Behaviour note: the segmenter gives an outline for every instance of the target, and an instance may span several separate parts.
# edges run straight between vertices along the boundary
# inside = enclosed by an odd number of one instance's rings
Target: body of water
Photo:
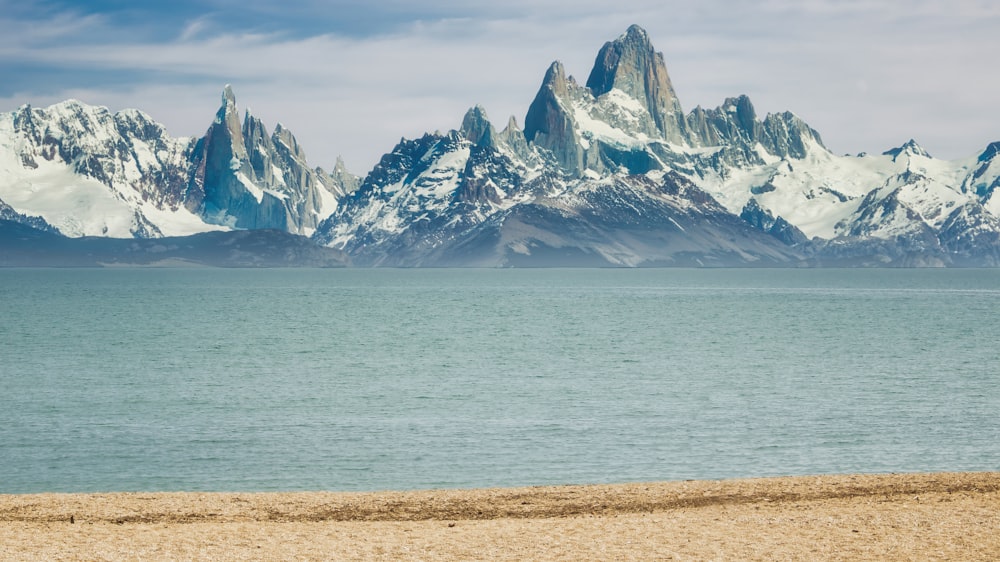
[[[0,269],[0,493],[183,490],[363,490],[506,486],[865,472],[1000,470],[1000,270],[455,270]]]

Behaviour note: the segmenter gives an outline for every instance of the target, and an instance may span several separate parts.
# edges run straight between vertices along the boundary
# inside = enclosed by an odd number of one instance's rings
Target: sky
[[[170,2],[30,0],[0,0],[0,113],[28,103],[39,108],[70,98],[116,110],[139,107],[176,136],[202,136],[213,120],[225,84],[232,84],[241,111],[248,108],[272,130],[278,122],[295,134],[312,164],[330,169],[340,154],[351,171],[364,175],[402,138],[458,128],[466,110],[479,103],[499,129],[514,115],[520,125],[550,63],[557,59],[583,84],[601,46],[636,23],[646,29],[657,51],[663,52],[673,85],[684,109],[719,107],[726,97],[748,94],[761,118],[769,112],[791,111],[818,130],[833,153],[881,152],[914,138],[935,157],[953,159],[976,155],[1000,136],[1000,61],[1000,3],[990,0],[683,0],[514,0],[481,2],[470,0],[174,0]]]

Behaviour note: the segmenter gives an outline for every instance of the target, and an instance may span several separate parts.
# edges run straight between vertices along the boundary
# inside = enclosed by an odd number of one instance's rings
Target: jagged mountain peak
[[[619,38],[624,41],[631,41],[637,43],[643,43],[652,47],[646,30],[637,24],[631,24],[625,33]]]
[[[756,116],[754,107],[751,101],[747,95],[741,93],[741,95],[726,98],[721,106],[724,111],[731,113],[748,112],[755,118]]]
[[[459,131],[463,136],[474,144],[482,144],[491,145],[495,143],[495,131],[487,116],[485,109],[480,105],[476,105],[468,110],[464,117]]]
[[[711,110],[697,109],[689,115],[684,114],[670,81],[662,55],[654,50],[648,35],[641,27],[633,26],[618,39],[604,43],[585,88],[576,84],[558,61],[551,64],[525,118],[524,136],[527,142],[543,151],[543,156],[557,164],[561,172],[573,177],[621,171],[643,173],[676,165],[684,167],[705,152],[688,152],[689,148],[719,147],[724,150],[711,157],[710,166],[758,166],[771,156],[802,158],[816,145],[822,147],[819,135],[800,119],[789,113],[773,114],[760,121],[748,96],[742,95],[726,99],[722,106]]]
[[[194,170],[189,183],[187,207],[203,217],[206,222],[238,229],[275,228],[301,234],[311,234],[317,224],[334,210],[343,191],[338,179],[308,165],[304,152],[290,131],[279,125],[270,136],[263,122],[247,110],[241,127],[234,93],[230,85],[226,85],[215,121],[198,144],[192,159]]]
[[[574,119],[571,113],[570,89],[571,85],[565,74],[565,70],[561,62],[555,61],[549,67],[536,96],[529,107],[525,120],[524,136],[526,141],[551,152],[562,169],[576,174],[582,167],[582,156],[579,150]]]
[[[236,99],[231,87],[227,84],[221,97],[221,103],[215,118],[215,124],[223,127],[234,140],[235,145],[242,146],[241,120],[238,114],[237,109]]]
[[[69,99],[42,110],[27,105],[10,114],[0,114],[0,138],[0,158],[0,198],[14,210],[21,223],[37,217],[69,236],[160,237],[223,229],[280,229],[307,235],[336,208],[347,184],[356,184],[357,178],[350,174],[329,175],[308,165],[303,151],[289,131],[280,126],[269,136],[266,125],[248,109],[241,116],[231,85],[224,86],[214,119],[201,138],[172,138],[164,127],[139,110],[128,109],[113,113],[106,108]]]
[[[899,147],[894,148],[883,152],[883,155],[892,156],[894,161],[901,155],[920,156],[928,158],[932,158],[932,156],[921,146],[913,139],[911,139]]]
[[[226,84],[223,90],[221,103],[224,106],[230,105],[235,106],[236,100],[234,92],[231,84]]]
[[[215,122],[221,124],[225,124],[229,125],[234,123],[238,124],[240,121],[237,111],[237,103],[235,95],[231,86],[228,83],[223,90],[220,101],[220,106],[216,114]]]
[[[305,154],[295,137],[290,130],[286,128],[280,123],[277,123],[271,137],[273,143],[283,145],[288,148],[291,153],[297,156],[300,160],[305,161]]]
[[[568,80],[564,66],[561,61],[557,60],[551,63],[544,76],[539,94],[543,90],[550,90],[557,97],[561,98],[567,96]]]
[[[346,164],[343,159],[342,155],[338,155],[336,159],[334,168],[334,172],[347,172]]]
[[[625,75],[625,71],[637,71],[647,64],[656,62],[654,49],[645,30],[637,25],[631,25],[626,32],[613,41],[606,42],[599,52],[595,64],[587,81],[586,86],[591,89],[595,96],[600,96],[617,86],[638,99],[645,96],[645,91],[630,91],[635,86],[642,86],[643,84],[636,84],[624,83],[616,85],[616,81],[632,77]]]
[[[681,144],[686,140],[686,129],[683,111],[670,80],[662,54],[655,51],[645,30],[637,25],[631,25],[626,32],[616,40],[605,43],[598,54],[586,85],[597,98],[616,88],[641,103],[653,118],[664,139]]]
[[[722,110],[727,113],[732,114],[743,130],[748,130],[752,128],[757,121],[756,111],[751,101],[747,95],[738,95],[740,96],[727,98],[722,105]]]
[[[248,109],[244,113],[243,126],[244,132],[244,136],[248,136],[248,131],[254,131],[259,129],[262,135],[266,137],[266,128],[262,120],[253,115]]]

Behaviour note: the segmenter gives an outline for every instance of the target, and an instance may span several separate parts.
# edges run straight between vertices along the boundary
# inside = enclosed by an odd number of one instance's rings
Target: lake
[[[0,269],[0,493],[193,490],[223,491],[420,489],[641,481],[864,472],[1000,470],[1000,270],[798,269],[426,269],[252,270],[196,269]]]

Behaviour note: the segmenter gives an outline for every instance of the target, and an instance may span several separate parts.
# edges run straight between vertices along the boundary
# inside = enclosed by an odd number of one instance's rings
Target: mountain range
[[[138,247],[163,247],[147,240],[169,239],[174,248],[184,248],[183,237],[220,230],[211,243],[228,247],[255,231],[268,232],[254,247],[274,255],[290,244],[285,260],[220,260],[218,253],[201,251],[193,262],[229,265],[351,264],[362,266],[621,266],[1000,266],[1000,141],[964,160],[936,160],[912,140],[879,155],[835,155],[824,146],[820,134],[791,112],[759,116],[746,95],[727,99],[718,108],[682,110],[663,60],[642,28],[635,26],[601,48],[586,82],[580,85],[557,61],[549,67],[520,127],[514,117],[499,131],[479,105],[468,110],[457,129],[402,140],[363,178],[350,174],[339,160],[331,173],[308,165],[304,151],[290,131],[278,124],[271,133],[248,111],[240,118],[232,89],[226,86],[217,115],[202,138],[173,138],[147,115],[134,109],[116,113],[70,100],[42,109],[26,106],[0,116],[0,242],[21,250],[0,252],[0,263],[17,264],[27,255],[42,263],[65,261],[75,245],[98,238],[142,240]],[[128,252],[90,249],[94,263],[129,263]],[[60,254],[47,254],[41,240],[59,240]],[[190,259],[181,251],[170,259]]]

